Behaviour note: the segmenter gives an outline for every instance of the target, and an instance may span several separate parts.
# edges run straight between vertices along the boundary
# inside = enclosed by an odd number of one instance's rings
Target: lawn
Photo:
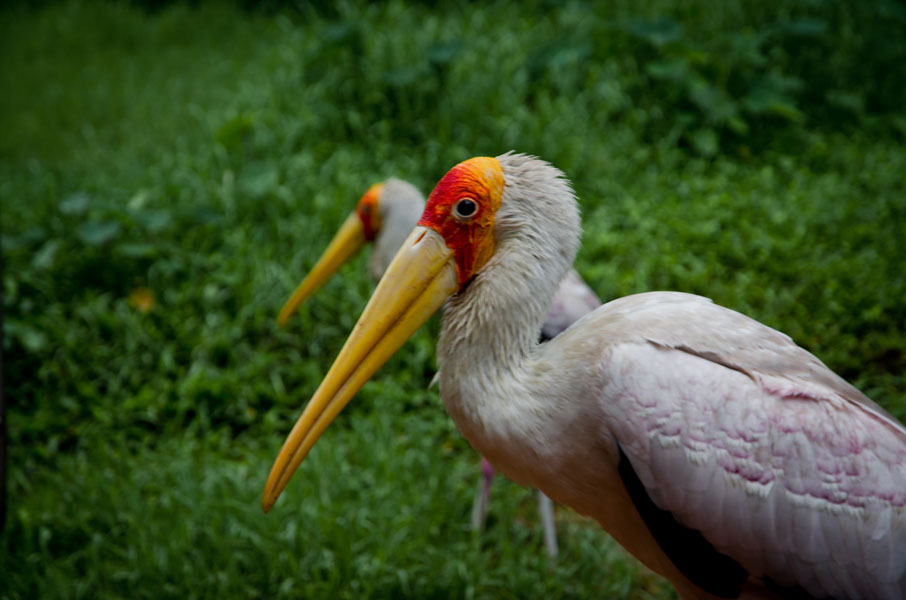
[[[603,299],[665,288],[702,294],[785,332],[899,418],[906,419],[906,257],[906,10],[894,2],[726,2],[649,2],[408,5],[402,2],[324,4],[57,2],[0,5],[0,229],[3,257],[3,377],[9,440],[8,507],[0,544],[0,598],[113,598],[290,597],[321,598],[671,598],[671,586],[636,563],[593,523],[562,506],[556,510],[562,551],[555,561],[546,559],[532,491],[496,480],[487,532],[479,536],[467,527],[479,461],[447,416],[431,383],[438,321],[430,320],[366,386],[319,442],[270,515],[259,510],[264,479],[284,437],[338,351],[372,290],[362,255],[317,293],[284,331],[275,326],[276,312],[367,186],[390,175],[407,178],[427,192],[450,166],[471,156],[516,150],[540,155],[565,171],[581,199],[585,231],[576,267]]]

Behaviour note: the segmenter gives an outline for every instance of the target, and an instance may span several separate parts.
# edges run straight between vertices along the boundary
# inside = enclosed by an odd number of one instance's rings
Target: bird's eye
[[[463,219],[470,219],[477,212],[477,204],[472,198],[460,198],[455,204],[453,208],[453,213],[456,218]]]

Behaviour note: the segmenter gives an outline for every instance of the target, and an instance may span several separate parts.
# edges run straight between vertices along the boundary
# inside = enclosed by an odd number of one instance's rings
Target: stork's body
[[[906,484],[906,435],[901,426],[782,334],[699,297],[675,293],[650,293],[612,301],[521,361],[493,361],[501,349],[486,343],[464,356],[462,345],[440,340],[442,397],[462,434],[502,472],[519,483],[540,488],[554,500],[596,518],[624,547],[654,570],[670,578],[686,597],[702,597],[688,582],[719,597],[736,597],[766,575],[776,588],[800,586],[817,598],[906,598]],[[473,364],[485,364],[497,376],[470,380],[456,375]],[[644,489],[632,490],[620,468],[633,471]],[[638,491],[650,497],[660,514],[646,514]],[[728,333],[722,341],[699,334],[715,326]],[[482,386],[495,402],[474,401],[475,386]],[[692,536],[698,530],[704,543],[689,543],[680,536]],[[488,341],[505,333],[488,324]],[[658,523],[668,513],[681,527]],[[459,318],[452,305],[444,320]],[[499,400],[519,397],[518,405]]]
[[[303,280],[281,311],[278,321],[282,326],[299,305],[335,270],[366,241],[374,244],[368,262],[368,272],[375,281],[379,280],[424,211],[425,199],[419,190],[410,183],[396,178],[390,178],[385,181],[371,186],[360,200],[354,214],[350,216],[331,244],[335,252],[328,250],[312,271],[311,275]],[[546,341],[553,338],[587,313],[601,305],[600,300],[575,270],[571,268],[558,287],[553,300],[548,307],[545,321],[541,328],[541,338]],[[491,464],[482,457],[482,472],[472,512],[472,528],[483,529],[489,505],[490,487],[494,472]],[[544,531],[546,551],[554,558],[558,551],[553,506],[549,499],[538,491],[539,513]]]
[[[698,296],[667,292],[641,294],[610,302],[583,318],[551,342],[539,345],[534,337],[561,277],[568,270],[578,245],[579,223],[572,192],[558,170],[533,158],[509,154],[493,159],[473,159],[457,166],[435,187],[418,227],[403,246],[337,360],[284,446],[264,492],[266,508],[331,419],[423,315],[449,294],[438,349],[441,395],[463,436],[507,476],[597,519],[625,548],[651,568],[671,580],[683,598],[771,598],[900,599],[906,597],[906,428],[783,334]],[[401,317],[387,326],[376,322],[382,312]]]

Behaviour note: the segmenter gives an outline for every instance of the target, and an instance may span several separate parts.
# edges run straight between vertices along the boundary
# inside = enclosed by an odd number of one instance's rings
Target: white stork
[[[474,158],[456,166],[436,185],[421,219],[386,272],[340,354],[284,444],[267,481],[262,505],[268,511],[316,440],[371,374],[447,299],[438,346],[440,390],[447,409],[468,441],[506,475],[594,518],[640,561],[670,580],[684,599],[743,598],[816,598],[898,600],[906,597],[906,429],[885,411],[780,332],[701,297],[671,292],[645,293],[612,301],[582,318],[556,339],[539,346],[536,334],[559,281],[573,263],[581,228],[573,192],[560,171],[539,159],[510,153],[494,158]]]
[[[379,280],[402,244],[423,213],[426,201],[418,189],[408,182],[393,177],[383,182],[372,185],[360,199],[354,212],[349,215],[311,271],[296,288],[279,313],[278,324],[283,327],[298,307],[303,302],[338,269],[369,241],[374,244],[368,263],[369,273],[375,281]],[[571,268],[558,287],[541,330],[541,338],[546,341],[553,338],[581,317],[601,305],[600,300],[575,270]],[[483,529],[488,510],[490,487],[494,472],[492,465],[482,456],[482,473],[472,511],[472,528],[478,530]],[[549,556],[557,556],[557,541],[553,507],[549,498],[539,491],[538,496],[539,513],[544,531],[545,546]]]

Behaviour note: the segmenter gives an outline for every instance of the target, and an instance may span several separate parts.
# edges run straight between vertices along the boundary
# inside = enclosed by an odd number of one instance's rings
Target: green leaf
[[[851,112],[855,115],[863,115],[865,108],[865,100],[864,95],[856,91],[834,90],[830,90],[825,95],[827,102],[832,106]]]
[[[77,215],[84,214],[88,209],[91,202],[91,198],[88,194],[81,192],[77,192],[67,196],[60,201],[59,206],[60,211],[64,214],[71,215]]]
[[[169,211],[161,210],[147,210],[135,213],[134,217],[137,222],[150,232],[157,233],[165,229],[169,226],[172,220],[172,216]]]
[[[435,43],[428,48],[427,55],[429,62],[436,66],[444,66],[454,61],[461,52],[463,48],[463,43],[457,40],[453,41]]]
[[[684,57],[650,62],[646,67],[646,71],[652,78],[673,82],[679,82],[684,80],[689,77],[690,70],[688,62]]]
[[[632,19],[625,27],[628,32],[658,48],[681,39],[683,35],[683,26],[679,23],[669,18],[663,18],[655,20]]]
[[[156,246],[146,243],[125,243],[118,245],[117,250],[122,255],[131,258],[147,258],[155,256],[158,252]]]
[[[405,67],[404,68],[392,69],[383,73],[381,77],[383,81],[392,86],[397,87],[403,87],[410,86],[418,80],[423,72],[417,68]]]
[[[92,220],[82,224],[78,229],[77,234],[80,240],[89,245],[98,246],[110,241],[119,235],[121,227],[118,221],[108,221]]]
[[[339,45],[353,43],[361,34],[361,27],[358,21],[352,20],[331,25],[325,28],[324,33],[324,39],[329,42]]]
[[[742,107],[751,114],[767,114],[777,116],[794,123],[802,123],[806,116],[796,107],[795,95],[803,86],[802,81],[798,78],[785,75],[778,69],[774,69],[763,76],[752,88],[742,100]]]
[[[9,235],[7,234],[0,236],[0,242],[2,242],[2,249],[6,252],[20,249],[44,240],[48,234],[45,229],[39,226],[35,226],[27,229],[18,236]]]
[[[688,91],[689,99],[700,108],[707,120],[712,123],[722,124],[735,117],[737,113],[736,104],[725,91],[708,83],[704,79],[699,79],[691,84]]]
[[[252,164],[240,171],[237,184],[242,193],[253,198],[259,198],[274,190],[279,186],[280,178],[279,170],[275,166],[265,163],[260,162]]]
[[[47,337],[45,333],[26,323],[16,320],[11,319],[6,322],[4,326],[6,334],[12,338],[17,339],[24,348],[30,352],[37,353],[43,350],[47,345]]]
[[[52,267],[56,256],[61,245],[61,240],[49,240],[36,252],[32,260],[32,264],[36,269],[43,270]]]
[[[786,32],[793,35],[806,37],[822,35],[827,32],[828,26],[827,22],[821,19],[809,18],[800,18],[781,24],[781,29]]]
[[[692,145],[697,152],[703,156],[710,157],[715,155],[719,149],[719,140],[716,132],[712,129],[699,129],[689,133],[689,138]]]
[[[253,129],[253,123],[250,117],[243,115],[238,115],[219,127],[215,134],[215,140],[220,144],[229,149],[238,148]]]

